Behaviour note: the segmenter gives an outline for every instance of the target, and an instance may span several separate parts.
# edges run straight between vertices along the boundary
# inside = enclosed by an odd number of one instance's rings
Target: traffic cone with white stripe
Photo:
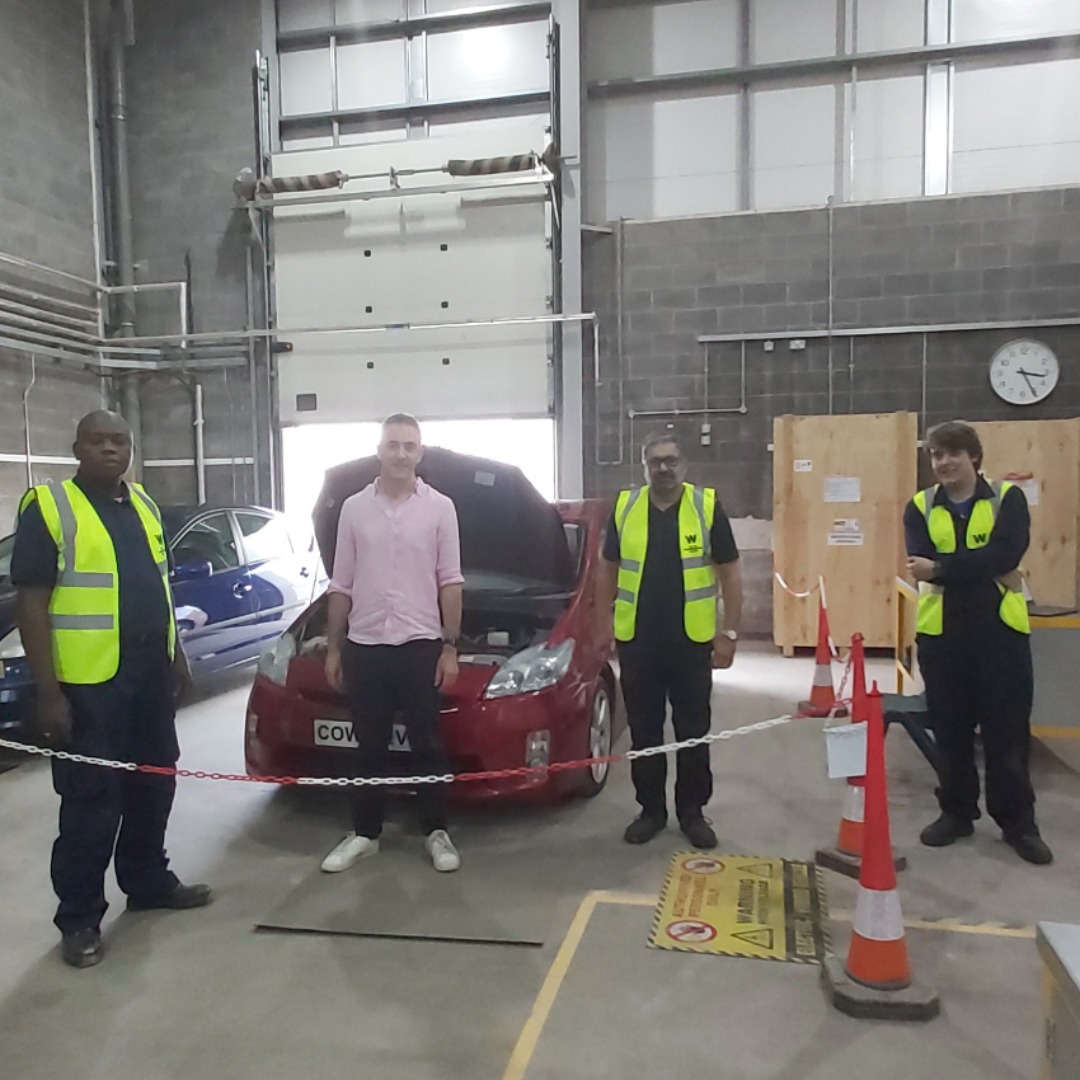
[[[933,990],[913,983],[891,847],[884,745],[884,723],[880,693],[875,683],[869,698],[865,841],[848,961],[842,965],[836,956],[825,957],[822,976],[837,1009],[859,1018],[926,1020],[938,1015],[941,1003]]]
[[[815,654],[815,667],[809,699],[798,704],[798,715],[810,717],[847,716],[846,707],[837,704],[832,675],[832,657],[836,653],[832,640],[828,620],[824,583],[823,579],[819,579],[818,630]]]
[[[847,778],[836,844],[832,847],[818,849],[814,855],[817,864],[853,878],[860,877],[865,827],[865,776]],[[853,723],[868,722],[869,701],[866,687],[864,639],[862,634],[854,634],[851,641],[852,710],[851,717]],[[907,867],[906,857],[894,855],[894,867],[898,872]]]

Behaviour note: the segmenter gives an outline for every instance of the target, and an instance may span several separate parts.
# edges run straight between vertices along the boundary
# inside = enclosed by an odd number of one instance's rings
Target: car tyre
[[[606,680],[601,680],[593,697],[589,713],[588,744],[588,758],[601,759],[611,755],[613,738],[613,696]],[[583,770],[583,779],[578,793],[584,798],[593,798],[603,790],[610,774],[610,762],[598,761]]]

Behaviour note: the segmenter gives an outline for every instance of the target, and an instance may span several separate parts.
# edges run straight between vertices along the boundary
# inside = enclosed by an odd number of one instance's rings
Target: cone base
[[[940,1000],[935,989],[916,982],[900,990],[879,990],[862,985],[854,980],[846,973],[842,959],[831,954],[826,956],[822,964],[822,982],[834,1006],[840,1011],[855,1018],[912,1021],[926,1021],[934,1018],[940,1013]]]
[[[845,719],[849,714],[847,706],[843,705],[821,705],[808,701],[800,701],[797,707],[797,716],[813,718],[827,718],[831,716]]]
[[[814,856],[814,860],[817,865],[834,871],[857,880],[861,871],[861,860],[859,856],[846,853],[835,847],[817,849]],[[904,855],[897,855],[894,850],[894,867],[897,872],[905,870],[909,863]]]

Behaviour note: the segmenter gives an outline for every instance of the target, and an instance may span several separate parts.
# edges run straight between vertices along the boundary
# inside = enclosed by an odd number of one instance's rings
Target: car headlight
[[[257,669],[259,674],[276,684],[282,686],[286,684],[289,666],[296,653],[296,643],[292,633],[285,633],[269,645],[260,656]]]
[[[574,639],[568,639],[555,646],[543,644],[528,648],[511,657],[492,677],[485,691],[485,698],[497,698],[534,692],[553,686],[567,674],[574,651]]]
[[[25,658],[25,651],[19,629],[14,628],[0,640],[0,660],[12,660]]]

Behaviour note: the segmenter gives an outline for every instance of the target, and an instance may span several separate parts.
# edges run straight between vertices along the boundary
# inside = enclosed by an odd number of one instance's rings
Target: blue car
[[[267,643],[277,638],[327,585],[314,540],[294,538],[283,515],[257,507],[162,507],[172,562],[172,588],[179,633],[196,679],[256,661]],[[0,735],[20,737],[30,731],[33,713],[34,686],[15,621],[15,592],[9,577],[14,537],[0,539]]]

